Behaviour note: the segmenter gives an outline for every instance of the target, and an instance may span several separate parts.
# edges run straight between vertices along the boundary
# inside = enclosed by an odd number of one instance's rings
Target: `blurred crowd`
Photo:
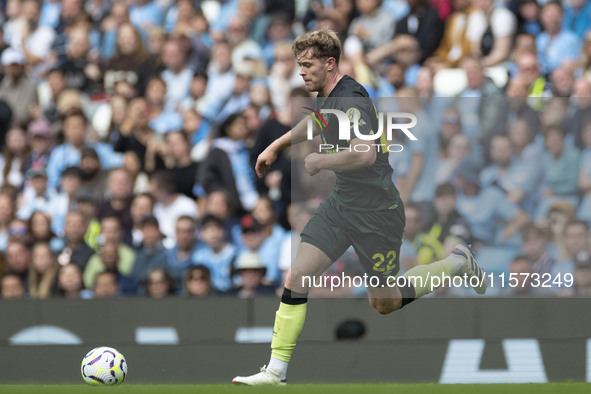
[[[400,257],[402,270],[445,257],[457,242],[472,242],[487,272],[513,274],[526,279],[518,286],[492,291],[495,295],[591,295],[591,1],[481,0],[34,0],[3,0],[0,4],[0,253],[0,298],[199,297],[218,296],[249,297],[276,294],[289,267],[299,233],[329,189],[331,174],[319,174],[317,185],[293,169],[306,153],[306,147],[284,151],[261,180],[252,172],[256,158],[268,144],[291,128],[293,98],[308,98],[291,47],[294,37],[307,31],[328,27],[342,38],[341,72],[357,79],[373,97],[395,98],[376,102],[381,111],[401,110],[417,115],[416,143],[395,135],[404,150],[388,154],[404,204],[407,223]],[[327,272],[327,276],[359,272],[355,254],[350,250]],[[365,290],[343,286],[330,293],[315,289],[318,296],[359,294]],[[534,273],[551,277],[550,286],[538,286],[530,279]],[[463,295],[456,289],[441,289],[437,295]],[[567,273],[574,278],[572,287],[564,284]]]

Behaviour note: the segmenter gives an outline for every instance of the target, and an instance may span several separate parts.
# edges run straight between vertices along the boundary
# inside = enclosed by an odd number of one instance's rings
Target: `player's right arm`
[[[307,119],[303,119],[295,125],[292,129],[271,143],[258,157],[255,166],[255,170],[258,177],[262,178],[265,172],[276,160],[278,153],[292,145],[305,141],[307,137]],[[313,125],[313,131],[314,135],[318,134],[320,130],[314,123]]]

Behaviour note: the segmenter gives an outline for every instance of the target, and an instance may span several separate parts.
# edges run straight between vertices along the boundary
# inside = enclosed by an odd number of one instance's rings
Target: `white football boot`
[[[236,385],[257,386],[283,386],[287,385],[286,380],[282,380],[276,375],[266,369],[266,366],[262,366],[259,373],[249,376],[244,377],[238,376],[231,381]]]
[[[485,273],[481,267],[479,266],[469,245],[463,244],[458,244],[450,254],[460,257],[464,259],[464,264],[457,274],[459,276],[467,275],[467,280],[472,286],[475,292],[480,295],[485,294],[488,286]],[[479,280],[472,279],[474,276]]]

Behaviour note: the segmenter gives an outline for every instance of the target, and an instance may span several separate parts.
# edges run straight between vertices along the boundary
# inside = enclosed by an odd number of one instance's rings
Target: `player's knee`
[[[378,299],[372,300],[371,304],[378,313],[384,315],[391,313],[401,308],[401,299],[397,298],[393,298],[389,299]]]

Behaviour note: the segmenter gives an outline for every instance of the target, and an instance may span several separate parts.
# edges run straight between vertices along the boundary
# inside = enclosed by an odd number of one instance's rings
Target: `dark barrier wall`
[[[306,324],[290,368],[289,379],[293,382],[350,382],[377,381],[465,383],[504,382],[591,381],[591,299],[425,299],[391,315],[380,316],[369,307],[367,300],[353,299],[322,299],[310,301]],[[227,382],[236,374],[250,374],[269,361],[269,343],[236,343],[236,332],[242,332],[241,340],[264,340],[269,337],[277,304],[277,299],[238,300],[224,299],[198,300],[166,300],[126,299],[122,300],[69,301],[65,300],[0,302],[0,382],[80,382],[79,369],[82,357],[92,347],[102,345],[117,347],[128,358],[130,382]],[[360,342],[337,342],[333,339],[335,326],[344,319],[353,317],[363,320],[368,328],[366,338]],[[69,345],[38,345],[49,340]]]

